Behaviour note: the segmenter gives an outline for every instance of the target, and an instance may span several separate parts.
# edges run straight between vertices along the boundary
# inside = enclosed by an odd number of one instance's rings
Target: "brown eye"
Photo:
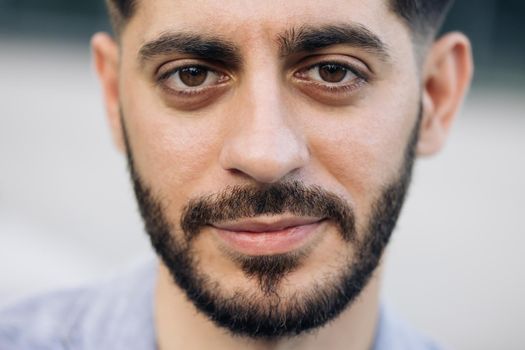
[[[317,83],[328,86],[338,86],[354,82],[362,78],[351,68],[344,64],[326,62],[311,66],[304,70],[297,72],[296,77],[300,78],[300,79]]]
[[[180,79],[182,83],[189,87],[196,87],[202,85],[206,81],[208,74],[208,70],[198,67],[187,67],[180,69],[179,73]]]
[[[227,75],[201,65],[187,65],[175,69],[162,74],[158,79],[163,86],[171,90],[181,92],[194,92],[220,85],[228,81],[230,77]]]
[[[347,69],[339,65],[333,64],[326,64],[319,66],[319,76],[325,81],[329,83],[338,83],[342,81],[346,77],[347,73]]]

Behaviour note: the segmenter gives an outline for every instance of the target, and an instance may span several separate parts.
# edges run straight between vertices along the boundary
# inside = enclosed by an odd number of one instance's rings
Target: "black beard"
[[[377,267],[397,221],[410,182],[420,121],[419,117],[408,142],[403,162],[397,179],[383,189],[373,205],[367,227],[361,239],[357,238],[354,212],[345,200],[316,186],[306,186],[298,181],[258,186],[235,186],[215,195],[191,200],[181,215],[180,222],[181,232],[176,232],[173,225],[168,221],[161,203],[144,183],[135,169],[127,135],[124,127],[129,169],[140,211],[153,247],[171,274],[175,282],[198,309],[218,326],[227,329],[234,335],[269,340],[297,335],[320,327],[336,317],[351,304],[366,286],[372,274]],[[261,290],[250,293],[238,291],[232,296],[221,294],[220,282],[209,277],[204,270],[205,263],[196,258],[192,248],[193,239],[200,234],[202,228],[211,223],[266,214],[280,214],[285,212],[303,216],[326,217],[338,225],[342,240],[354,246],[355,256],[340,268],[319,281],[312,281],[311,288],[294,292],[284,297],[278,293],[278,286],[287,275],[301,266],[309,251],[263,256],[247,256],[240,254],[227,254],[244,273],[247,278],[256,280]]]

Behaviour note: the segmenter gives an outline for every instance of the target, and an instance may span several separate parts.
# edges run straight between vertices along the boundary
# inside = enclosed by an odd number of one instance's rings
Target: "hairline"
[[[441,27],[448,11],[453,1],[449,1],[446,7],[435,23],[429,24],[419,20],[411,21],[398,10],[396,0],[386,0],[387,4],[388,10],[395,14],[409,32],[415,45],[424,47],[434,41],[437,33]],[[139,0],[128,0],[129,5],[125,9],[126,13],[122,13],[117,7],[114,2],[116,0],[106,0],[106,2],[113,30],[115,36],[119,41],[123,31],[138,9]]]

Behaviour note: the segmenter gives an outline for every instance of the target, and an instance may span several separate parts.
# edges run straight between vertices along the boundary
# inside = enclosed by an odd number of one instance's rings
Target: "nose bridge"
[[[260,183],[270,183],[277,182],[291,172],[304,166],[308,158],[308,149],[301,134],[296,121],[290,113],[286,99],[281,90],[280,76],[268,67],[258,70],[245,80],[239,88],[238,100],[234,109],[236,114],[233,118],[236,122],[229,134],[229,139],[225,142],[221,156],[222,167],[226,169],[239,171]]]

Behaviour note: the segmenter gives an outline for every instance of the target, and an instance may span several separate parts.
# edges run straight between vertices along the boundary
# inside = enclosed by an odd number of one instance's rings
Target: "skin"
[[[381,187],[396,178],[421,100],[423,110],[417,154],[423,156],[434,154],[441,149],[469,85],[472,73],[472,60],[469,40],[460,33],[450,33],[424,47],[415,46],[409,30],[398,16],[389,11],[384,0],[359,1],[355,0],[327,1],[304,0],[276,1],[184,1],[158,0],[140,3],[136,13],[123,30],[118,44],[107,34],[97,33],[92,40],[95,63],[103,90],[107,114],[117,146],[124,151],[123,130],[119,111],[122,110],[138,173],[163,203],[172,223],[177,223],[184,206],[191,197],[218,192],[229,185],[276,183],[285,180],[298,180],[336,193],[354,206],[359,234],[370,215],[371,205]],[[195,310],[172,280],[166,268],[160,262],[155,301],[156,330],[160,349],[233,349],[369,349],[372,343],[377,319],[380,267],[356,302],[339,317],[316,333],[270,343],[235,337],[218,328]],[[212,63],[177,54],[168,55],[141,62],[138,53],[142,46],[165,32],[183,30],[217,34],[239,46],[242,63],[240,67],[211,66],[229,79],[195,98],[175,97],[155,81],[158,68],[185,63],[208,65]],[[358,23],[379,37],[388,47],[388,61],[362,48],[346,45],[334,45],[321,50],[283,57],[279,53],[276,37],[294,25]],[[309,258],[279,289],[284,294],[303,288],[354,253],[351,245],[343,244],[333,225],[326,225]],[[196,252],[210,275],[221,280],[221,288],[228,292],[235,285],[250,290],[255,287],[221,251],[213,233],[204,232],[195,241]],[[326,60],[346,62],[367,70],[368,79],[339,94],[311,83],[316,78],[312,73],[302,80],[295,74]]]

